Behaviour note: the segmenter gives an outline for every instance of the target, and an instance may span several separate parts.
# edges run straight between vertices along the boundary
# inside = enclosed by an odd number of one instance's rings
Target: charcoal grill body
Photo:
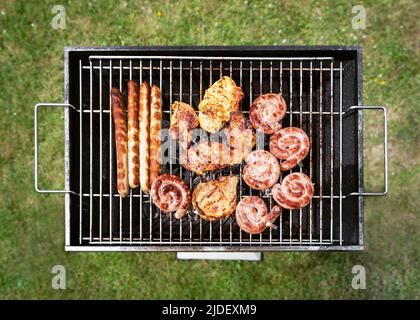
[[[65,192],[65,249],[69,251],[299,251],[364,250],[363,161],[363,112],[358,106],[362,106],[362,75],[361,48],[344,46],[326,47],[322,46],[206,47],[65,47],[64,67],[65,115],[64,119],[65,171],[65,190],[56,190]],[[125,97],[127,93],[126,83],[130,79],[155,83],[161,87],[164,113],[164,127],[168,126],[171,102],[179,99],[196,107],[209,85],[223,75],[231,76],[245,91],[241,109],[246,113],[253,99],[262,93],[281,91],[288,105],[288,111],[282,126],[299,126],[307,132],[311,140],[311,154],[303,162],[303,167],[292,169],[311,175],[315,186],[315,196],[310,206],[300,210],[284,210],[283,214],[276,222],[277,230],[269,228],[260,235],[251,235],[240,231],[233,217],[219,222],[202,221],[191,214],[181,221],[159,211],[139,189],[133,190],[126,199],[119,199],[116,189],[115,147],[113,141],[113,126],[109,111],[109,90],[111,85],[121,88]],[[180,175],[193,188],[198,179],[174,163],[163,165],[163,171]],[[270,207],[275,204],[267,193],[250,190],[243,182],[238,188],[238,198],[251,194],[262,196]],[[242,165],[216,171],[215,175],[234,173],[240,174]],[[264,145],[268,149],[268,135]]]

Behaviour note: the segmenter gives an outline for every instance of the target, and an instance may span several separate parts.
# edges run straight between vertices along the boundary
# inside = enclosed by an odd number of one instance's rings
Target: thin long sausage
[[[161,166],[160,150],[161,142],[162,116],[162,103],[160,93],[160,89],[156,85],[152,85],[151,89],[150,102],[150,108],[151,112],[150,117],[150,172],[149,170],[150,183],[152,184],[156,177],[160,176]]]
[[[128,165],[127,142],[127,131],[124,112],[124,104],[122,95],[119,89],[113,87],[110,92],[113,116],[114,116],[115,138],[116,149],[117,159],[117,186],[118,192],[123,199],[127,195],[129,190],[128,179]]]
[[[134,189],[138,187],[140,182],[139,181],[139,118],[139,88],[136,82],[131,79],[128,83],[128,122],[127,120],[128,128],[128,174],[129,186]]]
[[[140,152],[139,156],[140,160],[140,184],[141,188],[144,193],[148,193],[150,185],[149,174],[149,142],[150,130],[149,126],[150,122],[150,90],[149,86],[147,82],[143,82],[140,87],[139,102],[139,127],[140,132],[139,139]]]

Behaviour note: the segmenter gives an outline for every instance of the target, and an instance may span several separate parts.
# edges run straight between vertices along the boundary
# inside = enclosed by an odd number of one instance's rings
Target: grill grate
[[[287,57],[283,58],[251,57],[143,56],[90,56],[88,60],[79,59],[79,101],[78,110],[79,124],[79,201],[78,241],[79,245],[202,246],[246,248],[252,246],[325,246],[343,244],[343,220],[342,151],[343,103],[342,93],[343,63],[328,57]],[[176,100],[191,103],[196,109],[206,89],[222,75],[230,75],[246,94],[241,105],[242,112],[248,113],[252,101],[262,93],[281,92],[289,106],[282,126],[299,126],[307,133],[311,144],[310,153],[301,166],[290,170],[303,172],[309,176],[315,184],[315,194],[310,206],[299,210],[285,210],[275,223],[279,229],[267,228],[261,235],[251,235],[241,231],[236,224],[233,214],[228,220],[207,222],[192,214],[181,220],[174,219],[172,214],[162,214],[151,202],[148,195],[141,192],[140,188],[131,191],[126,199],[121,199],[116,191],[116,169],[112,114],[110,110],[109,91],[112,86],[118,86],[126,97],[127,92],[126,83],[131,79],[141,82],[146,80],[161,87],[164,113],[164,128],[168,126],[171,112],[170,105]],[[242,164],[208,174],[213,178],[221,174],[235,173],[240,176],[238,199],[251,194],[261,196],[271,208],[275,203],[267,192],[251,190],[241,181]],[[177,162],[163,165],[163,172],[177,174],[193,189],[198,180],[197,176],[185,171]],[[171,159],[175,159],[177,147],[175,142],[169,144],[168,151]],[[267,150],[269,136],[264,136],[264,145]]]

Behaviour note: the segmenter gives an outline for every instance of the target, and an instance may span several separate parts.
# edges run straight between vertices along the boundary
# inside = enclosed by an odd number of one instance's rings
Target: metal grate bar
[[[303,92],[302,67],[302,61],[300,61],[299,83],[299,113],[300,111],[299,118],[299,124],[301,129],[303,126],[303,117],[302,113],[303,105],[303,98],[302,96]],[[302,209],[299,209],[299,243],[302,243]],[[302,167],[303,166],[299,165],[299,171],[302,172]]]
[[[292,112],[293,110],[293,72],[291,71],[289,73],[289,108]],[[290,239],[294,238],[292,237],[293,215],[293,210],[289,210],[289,237]],[[290,113],[290,126],[293,126],[293,120],[292,113]],[[291,60],[289,63],[289,70],[291,70],[293,69],[293,63]],[[292,171],[293,170],[290,170],[290,174]]]
[[[250,107],[251,107],[253,100],[253,62],[251,59],[250,64],[250,73],[249,96],[249,103]],[[252,239],[252,234],[249,234],[249,241],[251,245]],[[252,191],[250,187],[249,191],[250,195],[252,195]]]
[[[103,116],[102,93],[102,61],[100,61],[99,78],[99,95],[100,113],[99,136],[99,152],[100,156],[99,165],[99,194],[100,192],[99,201],[99,237],[102,241],[102,216],[103,196],[102,176],[103,174],[103,152],[102,148],[103,148],[102,144],[103,138],[102,140],[103,132]]]
[[[269,92],[272,93],[273,91],[273,64],[271,60],[270,62],[270,66],[269,83]],[[270,224],[269,231],[269,240],[271,246],[273,240],[272,237],[273,229],[271,225]],[[269,207],[270,211],[271,211],[273,207],[272,198],[270,195],[269,200]]]
[[[90,193],[89,202],[89,229],[90,239],[92,239],[92,225],[93,221],[92,217],[93,201],[92,195],[93,191],[93,168],[92,164],[93,160],[93,115],[92,111],[93,109],[92,99],[93,101],[92,94],[93,96],[92,87],[92,81],[93,83],[92,74],[93,70],[92,69],[92,63],[90,60],[89,81],[89,87],[90,103],[89,134],[89,195]]]
[[[333,116],[334,102],[334,83],[333,66],[333,62],[331,62],[330,69],[330,126],[330,195],[334,195],[334,157],[334,120]],[[333,210],[334,200],[332,196],[330,199],[330,240],[332,243],[333,237]]]
[[[143,195],[144,195],[142,190],[140,186],[139,191],[139,233],[140,239],[143,239]],[[144,61],[140,60],[139,67],[139,84],[141,85],[143,81],[143,75],[142,77],[143,69],[143,62]],[[139,155],[140,153],[140,143],[139,145]]]
[[[233,60],[231,61],[239,60],[260,61],[258,60],[271,61],[289,61],[298,60],[296,61],[305,60],[319,61],[326,60],[333,60],[333,57],[240,57],[220,56],[214,57],[216,56],[162,56],[158,55],[154,56],[146,55],[136,55],[138,56],[129,55],[125,56],[121,55],[91,55],[88,60],[99,60],[103,59],[112,60],[135,59],[176,59],[181,61],[184,60]]]
[[[325,111],[321,112],[317,111],[313,111],[311,115],[318,116],[324,116],[328,117],[332,116],[330,111]],[[301,111],[303,112],[295,111],[286,111],[286,115],[309,115],[309,111]],[[97,113],[101,113],[100,108],[99,106],[96,110],[95,107],[92,111],[93,114]],[[333,116],[339,116],[341,112],[332,112]],[[91,113],[90,109],[86,109],[88,110],[82,110],[83,113]],[[111,111],[107,110],[103,110],[102,113],[108,114]],[[170,110],[163,110],[163,113],[170,114]],[[247,114],[250,112],[245,110],[246,111],[241,111],[245,114]],[[165,95],[162,96],[165,98]],[[78,112],[80,111],[76,111],[74,112]]]
[[[152,202],[149,196],[149,241],[152,242],[152,238],[153,222],[153,217]],[[151,87],[153,84],[153,74],[151,71],[149,74],[149,82],[150,90],[151,92]],[[153,69],[152,68],[152,59],[150,59],[149,62],[149,70]],[[150,113],[151,115],[151,111],[149,111]],[[150,181],[149,181],[150,183],[152,182]]]
[[[133,195],[133,191],[130,187],[130,192],[129,196],[130,196],[129,210],[130,218],[129,220],[130,224],[129,228],[130,238],[130,242],[132,242],[133,234]],[[132,80],[132,60],[130,60],[130,62],[129,79]],[[128,123],[128,119],[127,117],[127,121]],[[127,112],[128,114],[128,109]]]
[[[82,196],[83,190],[83,162],[82,158],[83,150],[83,112],[81,112],[79,114],[79,184],[80,182],[79,189],[80,193],[79,204],[79,244],[83,243],[82,242],[82,228],[83,218],[82,214],[83,202]],[[79,110],[83,111],[83,104],[82,83],[82,62],[83,61],[79,60]]]
[[[312,60],[310,63],[310,77],[309,106],[309,110],[310,114],[309,121],[309,132],[310,146],[311,146],[309,154],[309,176],[312,182],[313,180],[313,152],[312,148],[313,144],[313,131],[312,122],[313,100],[313,72],[312,70],[313,64]],[[312,199],[309,205],[309,239],[311,244],[312,242],[313,219],[313,209],[314,211],[313,203],[313,199]]]
[[[113,176],[112,164],[113,162],[113,151],[112,153],[113,147],[112,149],[113,143],[113,129],[112,112],[110,112],[109,115],[109,194],[113,194],[112,184]],[[113,224],[112,220],[113,210],[113,201],[112,197],[109,197],[109,231],[110,237],[109,235],[110,240],[108,241],[111,241],[112,236],[113,232],[112,228]],[[112,87],[112,61],[110,61],[109,83],[109,91],[111,91]],[[111,111],[112,107],[111,106],[111,99],[109,99],[109,110]]]
[[[190,87],[189,94],[189,103],[192,107],[193,103],[193,94],[192,96],[193,88],[193,71],[192,67],[193,67],[192,61],[190,61],[189,68],[189,89]],[[191,243],[192,241],[193,234],[192,229],[193,225],[192,224],[192,219],[190,215],[188,215],[189,223],[189,238]],[[192,176],[190,173],[189,178],[189,185],[191,191],[193,189],[192,180]]]
[[[148,71],[150,70],[154,71],[155,70],[159,70],[159,67],[151,66],[153,67],[144,66],[143,69]],[[111,68],[114,70],[119,70],[119,66],[108,67],[110,66],[103,66],[103,70],[108,70]],[[100,70],[99,66],[92,66],[93,70]],[[130,66],[123,66],[123,70],[130,70]],[[289,67],[285,67],[280,71],[290,71]],[[268,71],[271,69],[267,67],[263,67],[262,71]],[[300,71],[300,68],[294,67],[291,71]],[[301,69],[304,71],[310,71],[310,68],[304,67]],[[140,67],[133,66],[132,69],[135,70],[140,70]],[[242,71],[250,71],[250,68],[244,67]],[[273,67],[273,71],[279,71],[281,68]],[[88,66],[84,66],[81,68],[88,70],[91,68]],[[214,67],[214,71],[220,71],[220,67]],[[313,71],[320,71],[320,69],[314,66]],[[174,66],[172,70],[180,70],[179,67]],[[323,71],[330,71],[330,67],[326,68],[324,67]],[[225,67],[224,66],[223,71],[229,71],[229,68]],[[231,69],[234,71],[239,71],[239,68],[233,68]],[[162,70],[169,70],[169,67],[163,67]],[[260,69],[255,67],[251,70],[257,71]],[[193,70],[199,70],[199,67],[193,67]],[[207,71],[210,69],[205,67],[202,70]],[[334,71],[339,71],[339,68],[333,68]]]
[[[120,241],[121,241],[123,236],[122,231],[122,215],[123,217],[122,208],[123,204],[122,203],[122,199],[120,196],[119,201],[119,229]],[[119,88],[121,92],[123,91],[122,86],[122,60],[120,60],[119,77]]]
[[[319,201],[320,215],[320,238],[322,243],[323,235],[323,203],[322,199],[323,191],[323,126],[322,117],[319,117],[319,154],[320,159],[319,164],[319,193],[320,197]],[[319,97],[319,111],[322,112],[323,108],[323,80],[322,63],[321,61],[320,70],[320,77],[319,82],[320,80]]]
[[[163,109],[162,96],[162,60],[160,60],[159,63],[159,84],[161,104],[161,108]],[[161,209],[158,209],[159,215],[159,227],[160,233],[159,231],[160,238],[160,242],[162,242],[162,214]],[[161,136],[162,138],[162,133]],[[162,156],[161,159],[162,161]]]
[[[170,70],[169,78],[170,76],[169,83],[169,93],[170,97],[169,99],[170,105],[169,110],[170,112],[169,117],[173,116],[172,115],[173,92],[172,83],[173,85],[173,63],[171,59],[170,63],[169,72]],[[169,230],[169,235],[170,243],[172,243],[173,222],[172,220],[173,214],[174,213],[170,213],[169,216],[170,223],[169,226],[170,232]],[[172,151],[172,143],[170,143],[169,146],[169,150],[170,158],[172,159],[173,155]],[[172,161],[170,161],[170,174],[174,174],[173,173]]]
[[[342,206],[343,193],[342,182],[342,163],[343,139],[342,135],[343,123],[343,108],[342,85],[342,81],[343,77],[342,72],[342,63],[340,60],[340,72],[339,70],[340,75],[340,79],[339,86],[340,84],[339,96],[340,110],[340,114],[339,143],[339,150],[340,148],[339,155],[339,183],[340,187],[339,194],[339,220],[340,218],[339,227],[340,233],[339,237],[340,241],[340,245],[342,245]]]

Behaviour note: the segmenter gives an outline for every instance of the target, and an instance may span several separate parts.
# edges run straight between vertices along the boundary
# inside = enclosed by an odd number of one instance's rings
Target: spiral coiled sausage
[[[271,191],[273,198],[278,204],[284,208],[289,209],[297,209],[302,208],[309,204],[312,198],[314,193],[314,189],[313,184],[309,177],[303,173],[292,173],[286,176],[283,180],[281,184],[274,185]]]
[[[276,94],[271,93],[262,95],[255,99],[250,108],[250,112],[249,116],[251,124],[256,130],[264,133],[265,134],[273,134],[281,128],[281,121],[284,117],[286,113],[286,103],[284,99],[281,94]]]
[[[247,164],[245,166],[243,170],[243,178],[246,184],[253,189],[259,190],[263,190],[271,187],[279,180],[280,174],[280,166],[278,161],[272,154],[267,151],[263,150],[255,150],[249,154],[246,160]]]
[[[281,171],[287,171],[293,168],[302,160],[307,156],[309,151],[310,145],[309,139],[305,132],[301,129],[296,127],[288,127],[280,130],[271,136],[269,145],[271,153],[278,158],[286,161],[280,162],[280,167]]]
[[[262,199],[256,196],[246,196],[238,203],[235,216],[238,224],[241,229],[246,232],[253,234],[258,234],[264,231],[267,227],[271,226],[277,228],[273,224],[276,219],[282,213],[282,209],[279,205],[274,206],[269,213],[267,207]]]
[[[180,219],[184,217],[191,201],[191,193],[189,189],[182,179],[177,176],[170,174],[164,174],[155,178],[152,184],[151,189],[151,195],[154,204],[164,212],[168,213],[175,212],[175,218]]]

